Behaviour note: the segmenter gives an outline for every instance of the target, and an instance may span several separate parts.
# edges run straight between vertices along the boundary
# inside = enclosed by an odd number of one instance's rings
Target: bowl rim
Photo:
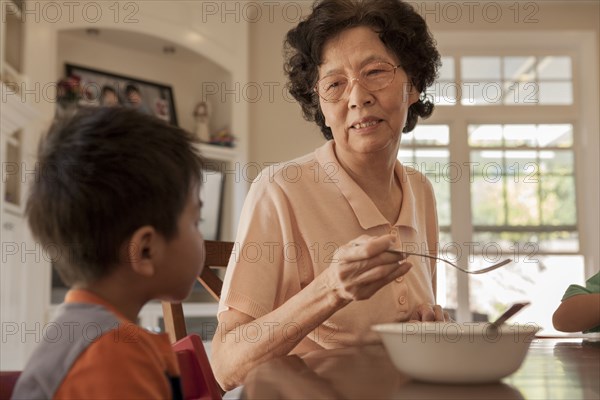
[[[375,324],[371,326],[372,330],[378,333],[387,333],[417,336],[426,335],[435,335],[437,336],[446,334],[459,335],[474,335],[507,334],[523,336],[528,335],[534,335],[543,328],[535,323],[506,323],[500,326],[499,331],[494,331],[491,322],[445,322],[439,321],[437,322],[398,322]]]

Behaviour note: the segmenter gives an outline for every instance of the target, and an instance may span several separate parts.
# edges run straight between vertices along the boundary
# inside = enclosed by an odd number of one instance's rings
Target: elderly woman
[[[409,262],[385,250],[409,245],[429,254],[437,254],[438,229],[434,195],[431,185],[423,175],[400,164],[397,159],[402,133],[413,130],[419,117],[429,117],[434,106],[424,97],[424,90],[434,82],[440,58],[424,20],[409,5],[398,0],[324,0],[316,3],[311,14],[287,35],[286,71],[289,77],[290,92],[299,102],[307,119],[315,121],[328,141],[314,152],[274,170],[263,172],[252,185],[243,209],[237,239],[239,246],[227,269],[218,317],[219,325],[213,341],[213,365],[218,382],[227,390],[240,385],[249,370],[268,359],[286,354],[376,342],[379,338],[369,329],[376,323],[415,320],[443,320],[447,317],[435,302],[435,263],[422,257],[411,258]]]

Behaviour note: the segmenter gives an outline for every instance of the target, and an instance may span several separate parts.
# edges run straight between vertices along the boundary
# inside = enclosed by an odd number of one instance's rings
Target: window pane
[[[525,323],[535,323],[541,325],[544,333],[550,333],[555,332],[552,325],[552,315],[558,306],[565,291],[570,284],[584,284],[583,269],[584,271],[583,256],[557,256],[523,255],[517,259],[508,252],[501,257],[512,257],[516,262],[505,267],[488,274],[469,276],[471,311],[486,314],[490,322],[498,317],[511,303],[519,301],[528,301],[532,303],[511,319],[512,322]],[[485,261],[483,257],[476,257],[469,267],[474,269],[489,265],[497,260],[491,255]]]
[[[507,179],[507,194],[508,224],[513,226],[524,225],[540,225],[539,204],[538,189],[539,183],[534,183],[524,182],[524,180],[518,179],[515,180]]]
[[[449,155],[449,151],[444,149],[436,150],[422,150],[416,149],[416,167],[421,173],[425,174],[432,184],[436,198],[438,215],[440,225],[450,225],[450,183],[448,175]]]
[[[445,178],[441,177],[429,177],[433,187],[436,199],[437,205],[438,220],[438,224],[441,225],[449,226],[451,222],[450,213],[450,183]]]
[[[401,148],[403,147],[407,147],[407,145],[412,145],[412,144],[414,141],[414,129],[413,131],[406,133],[402,133],[400,137],[401,141]]]
[[[447,146],[449,143],[449,125],[418,125],[413,132],[414,133],[415,142],[419,145],[434,145]]]
[[[514,258],[521,254],[522,256],[535,253],[546,252],[574,252],[578,251],[578,233],[575,231],[562,231],[542,232],[528,231],[530,232],[514,231],[509,231],[510,227],[506,227],[507,230],[502,232],[475,232],[473,236],[473,241],[480,244],[491,243],[496,243],[500,245],[502,249],[516,254]]]
[[[531,124],[529,125],[504,125],[503,135],[505,140],[505,146],[510,147],[522,147],[520,146],[535,147],[537,144],[537,139],[538,133],[536,125]]]
[[[543,178],[541,185],[542,189],[541,200],[542,198],[542,224],[547,225],[576,225],[575,186],[573,176],[555,177],[551,177],[547,176]]]
[[[492,181],[488,178],[480,176],[476,176],[472,178],[471,191],[473,225],[488,225],[492,226],[505,224],[505,211],[503,189],[503,184],[501,180],[497,181]]]
[[[479,146],[483,147],[492,146],[502,146],[502,125],[469,125],[468,129],[469,143],[470,146]]]
[[[461,57],[461,77],[463,81],[482,80],[501,80],[501,57]]]
[[[427,93],[432,95],[434,104],[439,105],[455,105],[457,102],[457,91],[458,85],[453,81],[438,81],[428,88]]]
[[[538,78],[540,81],[548,79],[559,79],[572,80],[572,75],[571,58],[567,56],[548,56],[539,58],[538,68]]]
[[[573,128],[571,124],[554,124],[550,125],[538,125],[538,138],[539,146],[544,147],[569,147],[573,145]]]
[[[547,56],[538,58],[531,56],[492,57],[461,57],[461,86],[460,90],[461,104],[467,106],[498,105],[573,105],[572,65],[570,56]],[[449,90],[439,87],[434,90],[434,97],[439,104],[454,104],[455,95],[456,91],[454,87]],[[443,79],[452,82],[453,78]]]
[[[473,233],[473,240],[481,246],[487,243],[494,243],[498,245],[507,252],[518,254],[528,254],[534,251],[537,253],[539,249],[539,232],[524,232],[508,231],[508,227],[507,230],[502,232],[491,232],[487,231],[477,232]],[[475,250],[483,251],[482,247],[480,247]]]
[[[573,104],[573,97],[572,82],[539,82],[539,103],[546,105],[568,105]]]
[[[448,163],[449,155],[449,151],[445,149],[428,150],[416,149],[416,160],[417,164],[415,168],[427,176],[441,176]]]
[[[398,155],[398,160],[404,165],[408,165],[413,166],[414,162],[414,151],[412,150],[400,149]]]
[[[447,249],[451,247],[452,245],[452,239],[451,235],[449,231],[449,227],[448,226],[448,231],[440,230],[439,237],[439,252],[442,253],[443,249]],[[442,226],[442,224],[439,225]]]
[[[427,89],[427,93],[433,97],[434,104],[443,106],[450,105],[455,105],[457,102],[457,90],[458,86],[456,83],[454,59],[453,57],[441,57],[442,65],[438,72],[439,73],[438,80],[431,86]]]
[[[437,285],[436,302],[445,309],[456,310],[458,306],[457,295],[457,270],[442,262],[437,262]],[[453,318],[455,318],[454,314]]]
[[[489,182],[497,182],[501,181],[501,175],[504,173],[503,168],[503,161],[502,159],[503,155],[502,151],[471,151],[471,174],[482,176]]]
[[[539,234],[539,240],[538,244],[540,252],[579,252],[579,247],[578,232],[555,231],[553,232],[543,233]]]
[[[540,158],[539,163],[540,173],[547,175],[573,175],[573,153],[570,151],[554,151],[548,150],[539,152],[539,156]]]
[[[439,226],[450,226],[450,183],[453,178],[449,162],[449,150],[444,147],[426,149],[417,147],[413,149],[401,149],[398,154],[398,159],[406,166],[414,168],[426,176],[431,183],[436,197]],[[430,143],[447,143],[449,138],[449,127],[445,125],[422,125],[416,129],[413,137],[417,137],[413,142]]]
[[[503,78],[506,80],[521,82],[534,82],[536,78],[535,73],[535,57],[530,56],[528,57],[503,57],[503,63],[504,71]]]
[[[454,58],[452,57],[441,57],[442,66],[439,71],[439,81],[456,81],[455,72]]]
[[[538,86],[536,82],[529,81],[523,82],[506,81],[504,84],[503,103],[506,105],[536,105],[538,102]]]
[[[468,106],[479,105],[477,106],[486,105],[497,105],[503,103],[503,89],[500,81],[485,81],[464,81],[461,88],[462,97],[461,100],[461,104]]]
[[[524,151],[518,150],[520,151],[508,151],[504,152],[506,165],[505,173],[508,180],[512,180],[514,182],[532,183],[537,184],[539,181],[539,166],[537,162],[537,152],[533,150]]]

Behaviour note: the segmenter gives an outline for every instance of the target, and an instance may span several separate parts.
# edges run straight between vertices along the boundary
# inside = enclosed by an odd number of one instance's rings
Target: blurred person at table
[[[414,130],[418,117],[429,117],[434,105],[425,97],[425,89],[434,82],[440,63],[440,56],[423,18],[407,3],[397,0],[327,0],[316,2],[310,15],[287,33],[285,70],[288,76],[290,92],[300,104],[306,119],[318,125],[327,142],[312,153],[275,168],[264,170],[254,182],[245,201],[236,240],[240,247],[231,259],[226,274],[218,314],[219,325],[213,340],[212,361],[218,381],[226,391],[241,384],[249,370],[269,359],[287,354],[379,342],[380,338],[370,329],[373,324],[398,321],[443,321],[447,316],[435,302],[436,262],[415,256],[408,261],[386,249],[417,246],[420,252],[437,255],[438,229],[435,199],[431,184],[422,174],[397,162],[402,134]]]
[[[562,302],[553,315],[553,324],[556,330],[567,332],[576,332],[591,333],[600,332],[600,272],[587,279],[585,287],[573,284],[568,287],[562,299]]]

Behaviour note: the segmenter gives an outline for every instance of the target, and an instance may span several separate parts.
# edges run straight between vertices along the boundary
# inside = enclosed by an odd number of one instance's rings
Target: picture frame
[[[200,192],[200,199],[202,202],[201,216],[199,226],[205,240],[220,240],[221,234],[221,227],[223,208],[225,181],[225,176],[224,172],[206,167],[202,169],[202,182]]]
[[[142,112],[155,116],[177,126],[177,118],[173,93],[171,86],[105,71],[90,68],[67,63],[65,64],[66,76],[78,78],[81,91],[81,98],[78,103],[79,106],[114,106],[118,105],[135,108]]]

